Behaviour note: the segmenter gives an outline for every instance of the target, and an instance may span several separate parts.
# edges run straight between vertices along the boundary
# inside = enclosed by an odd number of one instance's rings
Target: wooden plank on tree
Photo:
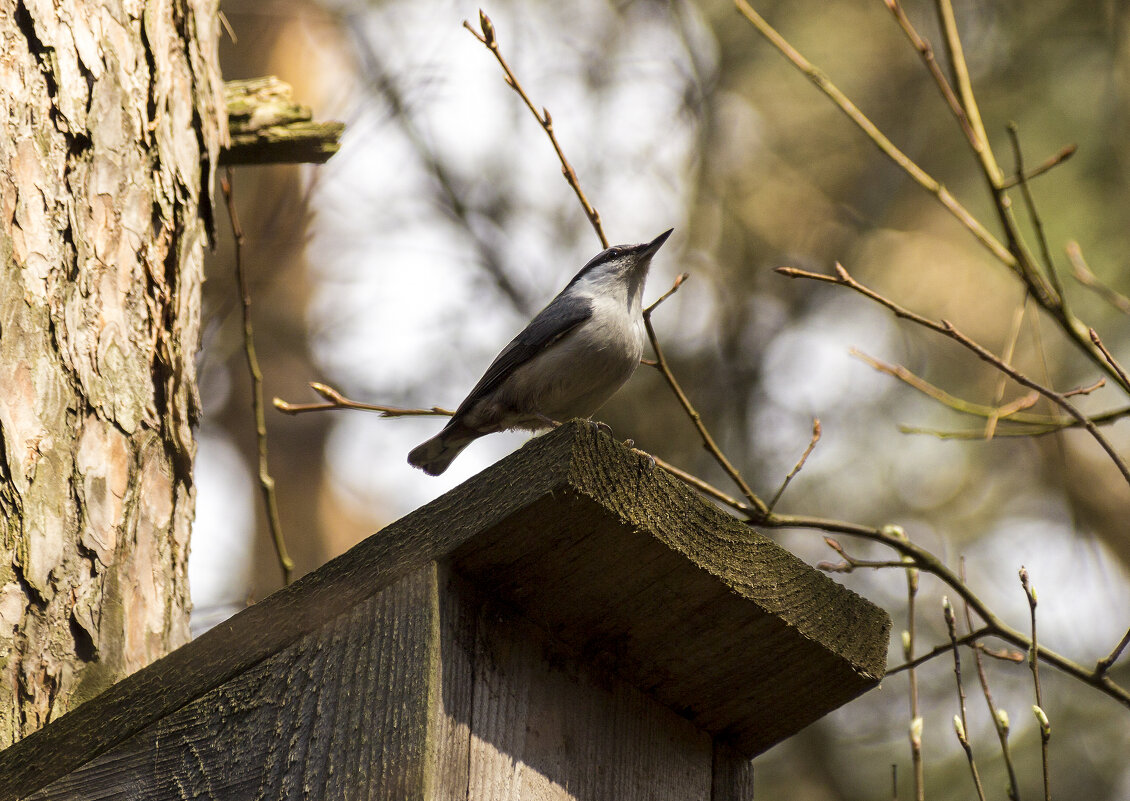
[[[254,79],[229,81],[224,86],[228,117],[229,141],[220,153],[219,165],[237,165],[299,163],[324,163],[340,149],[340,139],[344,132],[345,124],[338,122],[315,122],[310,108],[296,103],[292,96],[292,87],[273,75]]]
[[[760,750],[877,683],[884,667],[889,620],[882,612],[706,502],[642,458],[586,424],[574,422],[550,432],[426,506],[397,521],[338,558],[123,681],[0,754],[0,799],[28,796],[258,665],[427,563],[449,557],[456,569],[599,668],[614,672],[748,755]]]

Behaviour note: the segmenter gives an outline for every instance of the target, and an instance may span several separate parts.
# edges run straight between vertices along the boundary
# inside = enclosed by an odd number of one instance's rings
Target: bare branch
[[[948,598],[943,598],[943,611],[953,655],[955,680],[958,694],[960,713],[954,720],[955,731],[966,754],[977,794],[980,801],[985,801],[985,795],[967,733],[968,727],[966,708],[966,701],[961,672],[959,648],[955,614]]]
[[[265,506],[267,520],[285,585],[289,585],[292,579],[294,564],[287,550],[282,530],[275,489],[275,482],[269,471],[267,434],[262,387],[263,379],[254,344],[254,335],[251,314],[251,299],[242,259],[243,233],[236,210],[233,193],[233,169],[229,166],[221,180],[221,188],[226,204],[235,244],[234,253],[235,270],[241,303],[244,351],[252,386],[252,404],[256,434],[258,465],[258,479]]]
[[[1039,668],[1036,613],[1037,595],[1030,583],[1028,571],[1022,566],[1019,571],[1019,578],[1028,602],[1030,611],[1031,633],[1028,663],[1033,677],[1035,700],[1034,712],[1040,724],[1043,785],[1045,801],[1051,801],[1048,750],[1050,735],[1050,729],[1043,706]]]
[[[464,21],[463,26],[493,54],[503,70],[506,82],[523,100],[548,137],[562,166],[563,175],[575,193],[601,243],[603,248],[607,248],[609,243],[602,226],[600,215],[590,202],[581,188],[576,173],[566,157],[555,134],[551,117],[547,109],[543,108],[539,111],[521,85],[500,51],[493,24],[487,15],[480,10],[479,15],[482,34],[478,33],[468,22]]]
[[[1014,154],[1018,182],[1037,238],[1048,279],[1059,296],[1061,304],[1066,304],[1066,297],[1052,258],[1042,220],[1039,214],[1025,173],[1022,149],[1020,145],[1018,128],[1015,122],[1010,122],[1007,128]]]
[[[1074,144],[1068,144],[1035,168],[1009,177],[1002,182],[1002,189],[1008,189],[1017,185],[1022,181],[1029,181],[1044,174],[1067,160],[1076,153],[1078,147]]]
[[[1097,675],[1101,676],[1105,674],[1110,668],[1120,657],[1123,652],[1130,643],[1130,629],[1128,629],[1119,642],[1106,657],[1098,661],[1095,671]]]
[[[320,403],[295,404],[277,397],[273,398],[273,405],[279,411],[293,416],[304,413],[349,409],[376,412],[387,418],[413,416],[451,416],[455,412],[439,407],[433,407],[426,409],[415,409],[365,403],[349,399],[332,387],[323,383],[312,382],[308,385],[327,401]]]
[[[1017,269],[1018,265],[1012,253],[1002,244],[941,184],[889,140],[865,114],[822,72],[795,49],[744,0],[734,0],[737,8],[749,22],[818,88],[835,103],[846,116],[859,127],[874,144],[920,186],[931,194],[1000,261],[1012,269]]]
[[[780,267],[775,271],[793,278],[805,278],[845,286],[883,306],[900,318],[905,319],[941,334],[961,344],[982,360],[1004,373],[1019,383],[1040,393],[1061,408],[1090,433],[1112,460],[1125,480],[1130,485],[1130,469],[1108,440],[1102,434],[1091,420],[1076,408],[1066,396],[1029,378],[959,331],[948,320],[934,321],[906,309],[879,293],[856,281],[841,264],[836,263],[836,276],[811,272],[789,267]]]
[[[799,459],[791,471],[787,474],[778,490],[770,501],[768,507],[770,511],[775,507],[777,502],[790,483],[803,467],[816,446],[821,436],[821,426],[818,418],[814,418],[813,422],[812,435],[809,443]]]
[[[1004,180],[986,136],[970,81],[949,0],[935,0],[953,72],[953,84],[968,123],[963,125],[988,184],[997,214],[1007,236],[1007,245],[1003,244],[942,185],[893,144],[862,111],[817,68],[802,55],[744,0],[735,0],[736,7],[761,35],[775,47],[820,90],[892,161],[920,186],[931,194],[1003,264],[1019,276],[1039,305],[1053,315],[1066,335],[1106,372],[1109,368],[1087,336],[1086,326],[1066,308],[1061,294],[1037,270],[1019,232],[1004,185]],[[1130,386],[1123,385],[1123,389],[1130,392]]]
[[[704,446],[740,490],[759,516],[769,515],[769,507],[755,494],[750,486],[717,445],[709,431],[703,422],[700,414],[690,401],[672,372],[666,360],[651,321],[651,312],[656,303],[644,310],[643,316],[646,332],[656,356],[656,367],[661,373],[702,439]],[[672,291],[682,282],[677,279]]]
[[[1081,284],[1093,290],[1105,300],[1124,314],[1130,314],[1130,299],[1100,281],[1090,269],[1083,256],[1079,244],[1072,240],[1066,247],[1066,253],[1073,270],[1073,277]]]

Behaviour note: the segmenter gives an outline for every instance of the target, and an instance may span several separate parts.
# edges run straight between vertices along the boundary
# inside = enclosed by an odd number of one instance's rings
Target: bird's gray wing
[[[455,412],[452,422],[480,399],[492,392],[518,368],[554,344],[592,316],[592,303],[587,300],[574,300],[566,309],[552,302],[535,317],[498,355]]]

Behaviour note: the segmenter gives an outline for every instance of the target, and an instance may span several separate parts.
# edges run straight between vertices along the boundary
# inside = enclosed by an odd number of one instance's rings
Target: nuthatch
[[[641,361],[645,336],[642,315],[642,294],[651,259],[672,232],[672,228],[648,243],[609,247],[590,260],[543,310],[500,352],[439,434],[409,452],[408,462],[431,475],[440,475],[463,449],[480,436],[508,429],[541,429],[575,417],[588,418],[632,376]]]

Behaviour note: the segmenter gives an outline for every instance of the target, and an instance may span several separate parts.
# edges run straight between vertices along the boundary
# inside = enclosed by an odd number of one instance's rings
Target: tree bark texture
[[[211,226],[213,171],[226,130],[218,57],[217,0],[0,0],[0,283],[0,749],[187,640],[189,600],[186,568],[193,503],[193,424],[198,412],[194,358],[199,338],[202,261]]]

